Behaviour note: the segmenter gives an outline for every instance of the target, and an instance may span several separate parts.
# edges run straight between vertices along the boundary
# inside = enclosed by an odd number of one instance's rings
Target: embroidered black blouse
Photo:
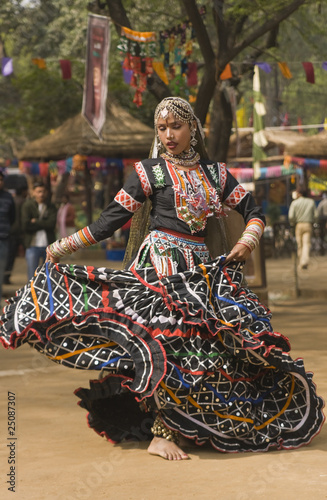
[[[150,230],[158,228],[165,228],[187,234],[206,236],[206,221],[209,216],[221,217],[224,213],[223,204],[238,211],[243,217],[246,224],[252,219],[259,219],[265,223],[265,219],[260,207],[256,205],[253,196],[240,185],[237,181],[228,171],[224,163],[214,163],[202,160],[196,168],[186,171],[176,168],[161,158],[144,160],[135,164],[133,172],[115,198],[102,213],[98,220],[89,225],[89,231],[97,242],[109,237],[119,228],[127,222],[148,197],[152,200],[152,208],[150,218]]]

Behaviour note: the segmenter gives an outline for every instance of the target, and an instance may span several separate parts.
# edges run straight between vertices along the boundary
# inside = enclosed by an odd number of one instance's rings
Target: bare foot
[[[158,437],[155,436],[151,442],[149,446],[147,451],[151,454],[160,456],[165,459],[170,460],[184,460],[189,459],[189,456],[178,447],[175,443],[164,438]]]

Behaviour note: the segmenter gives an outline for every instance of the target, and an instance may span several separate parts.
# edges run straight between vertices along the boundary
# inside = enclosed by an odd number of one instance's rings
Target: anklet
[[[177,444],[179,439],[179,433],[176,431],[174,431],[165,426],[165,425],[162,421],[158,415],[155,420],[151,429],[152,434],[157,437],[163,438],[173,442]]]

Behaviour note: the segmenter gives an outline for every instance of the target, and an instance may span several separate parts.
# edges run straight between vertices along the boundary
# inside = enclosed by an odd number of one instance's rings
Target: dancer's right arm
[[[141,206],[145,200],[152,192],[148,183],[145,187],[144,178],[144,169],[142,163],[139,162],[134,165],[134,170],[129,177],[123,187],[117,194],[114,199],[102,212],[99,218],[94,222],[70,236],[56,241],[47,247],[47,260],[56,263],[64,255],[73,253],[79,249],[87,247],[97,243],[112,236],[115,231],[124,225]]]

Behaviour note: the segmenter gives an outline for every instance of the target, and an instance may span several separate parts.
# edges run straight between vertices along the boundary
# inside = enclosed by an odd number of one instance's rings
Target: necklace
[[[199,153],[196,152],[192,146],[188,151],[184,151],[181,153],[177,155],[175,155],[167,151],[161,155],[162,158],[167,160],[173,163],[174,164],[175,163],[182,166],[189,167],[199,162],[200,157]]]

